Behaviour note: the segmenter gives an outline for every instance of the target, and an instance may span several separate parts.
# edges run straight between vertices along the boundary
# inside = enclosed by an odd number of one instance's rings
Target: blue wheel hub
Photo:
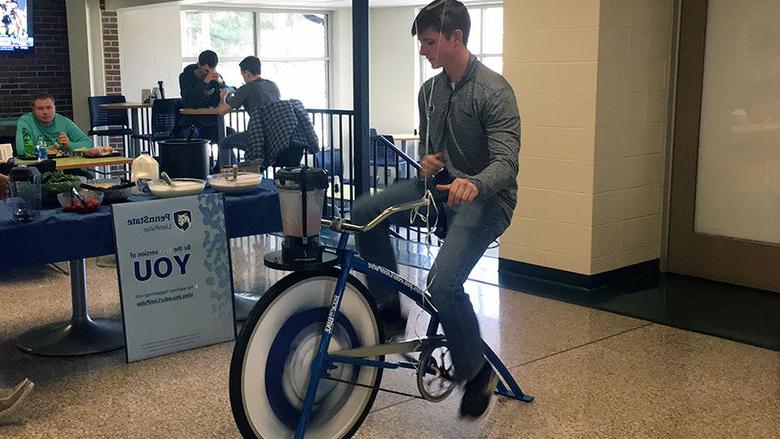
[[[276,417],[291,430],[295,430],[300,418],[310,374],[311,366],[320,343],[329,308],[321,307],[299,312],[289,317],[277,333],[269,351],[267,364],[280,366],[266,368],[265,381],[268,401]],[[311,419],[314,424],[319,419],[326,419],[338,410],[349,395],[352,385],[346,385],[341,381],[356,382],[360,367],[336,363],[336,367],[329,370],[327,374],[337,380],[320,380]],[[336,319],[330,344],[331,348],[344,349],[352,348],[362,345],[351,322],[340,312]]]

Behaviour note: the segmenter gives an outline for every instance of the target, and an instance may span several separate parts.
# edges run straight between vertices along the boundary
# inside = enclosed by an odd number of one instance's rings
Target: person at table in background
[[[217,107],[220,102],[220,90],[225,87],[224,81],[216,69],[218,62],[218,55],[213,50],[204,50],[199,55],[197,64],[188,65],[179,76],[179,82],[183,108],[202,108]],[[179,122],[179,129],[176,136],[189,136],[187,129],[192,126],[198,130],[197,137],[210,139],[215,142],[217,138],[217,121],[215,117],[183,116]]]
[[[17,155],[24,156],[24,135],[25,129],[35,145],[38,141],[38,137],[42,137],[48,146],[57,145],[58,149],[68,151],[79,148],[92,148],[93,144],[89,137],[70,119],[56,112],[55,100],[51,94],[44,92],[40,92],[35,95],[31,101],[32,111],[21,116],[17,121],[16,140],[15,148]]]
[[[261,60],[254,56],[248,56],[239,63],[240,72],[245,82],[233,95],[223,89],[220,94],[219,113],[223,115],[233,110],[243,107],[250,116],[258,109],[269,103],[280,100],[280,93],[276,84],[272,81],[261,77]],[[229,165],[232,157],[233,148],[245,149],[248,138],[247,132],[238,132],[227,136],[219,147],[219,165]]]

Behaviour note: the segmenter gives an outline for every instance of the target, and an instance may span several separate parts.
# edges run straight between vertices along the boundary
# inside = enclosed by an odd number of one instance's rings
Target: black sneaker
[[[460,408],[460,416],[469,419],[478,419],[486,412],[489,406],[491,398],[498,384],[498,376],[493,370],[491,365],[486,361],[476,376],[470,380],[466,382]]]

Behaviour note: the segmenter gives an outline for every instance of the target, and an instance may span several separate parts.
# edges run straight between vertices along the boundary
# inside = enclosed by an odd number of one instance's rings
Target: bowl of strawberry
[[[102,203],[104,194],[100,192],[86,189],[78,189],[78,197],[73,191],[60,193],[57,197],[59,202],[62,207],[64,212],[74,212],[82,214],[89,213],[96,211]]]

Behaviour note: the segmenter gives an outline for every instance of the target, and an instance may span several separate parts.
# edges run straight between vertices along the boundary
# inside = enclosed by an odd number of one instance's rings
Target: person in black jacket
[[[220,102],[220,90],[225,86],[221,75],[217,72],[218,56],[214,51],[207,50],[200,53],[197,64],[188,65],[179,76],[179,82],[183,108],[200,108],[217,107]],[[217,122],[215,117],[209,117],[185,116],[180,119],[178,135],[190,135],[182,131],[192,126],[199,130],[197,137],[206,138],[216,141],[217,135]]]
[[[183,72],[179,76],[179,81],[183,107],[188,108],[200,108],[215,107],[219,104],[220,98],[220,90],[223,86],[223,82],[222,78],[216,69],[218,62],[218,55],[213,51],[207,50],[200,53],[197,64],[191,64],[184,68]]]

